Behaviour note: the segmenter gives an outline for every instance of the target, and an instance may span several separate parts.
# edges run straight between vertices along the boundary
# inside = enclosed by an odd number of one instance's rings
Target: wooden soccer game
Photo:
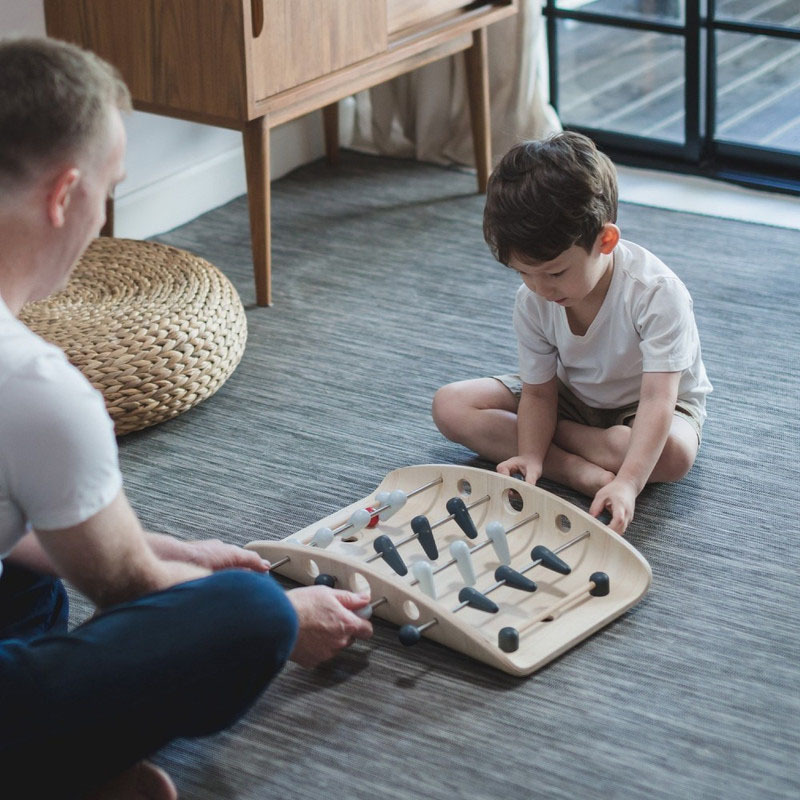
[[[279,541],[254,541],[246,546],[272,562],[274,571],[302,584],[320,583],[356,591],[369,590],[371,601],[362,615],[374,614],[399,626],[400,642],[412,646],[424,636],[515,676],[529,675],[631,608],[647,592],[652,576],[648,563],[627,541],[581,509],[543,489],[486,470],[448,465],[420,465],[396,469],[386,476],[374,493]]]

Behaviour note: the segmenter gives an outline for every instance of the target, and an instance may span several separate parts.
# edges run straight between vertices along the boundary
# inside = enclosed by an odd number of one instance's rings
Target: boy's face
[[[619,238],[619,232],[615,225],[608,225],[597,238],[591,252],[587,253],[581,246],[574,245],[552,260],[544,262],[530,261],[515,255],[509,259],[508,266],[518,272],[525,285],[532,291],[544,299],[568,308],[579,305],[589,297],[600,292],[604,295],[610,281],[613,263],[611,254]]]

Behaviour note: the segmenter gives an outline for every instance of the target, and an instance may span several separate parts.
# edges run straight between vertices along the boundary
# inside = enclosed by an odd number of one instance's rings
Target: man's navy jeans
[[[297,637],[297,617],[282,588],[269,576],[229,569],[109,609],[67,633],[68,601],[62,582],[6,562],[0,580],[0,786],[20,788],[20,797],[77,798],[177,738],[209,735],[228,727],[244,713],[284,665]]]

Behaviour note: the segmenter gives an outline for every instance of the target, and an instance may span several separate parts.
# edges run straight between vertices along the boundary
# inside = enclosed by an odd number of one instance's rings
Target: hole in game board
[[[315,561],[311,559],[309,559],[306,565],[306,569],[309,576],[315,579],[320,573],[319,567]]]
[[[469,481],[465,479],[458,480],[457,488],[460,494],[467,496],[471,495],[472,491],[471,485]]]
[[[555,520],[555,524],[557,529],[563,533],[567,533],[571,530],[572,526],[571,520],[564,514],[557,514]]]
[[[355,572],[351,574],[350,579],[349,579],[351,590],[355,592],[369,592],[371,596],[371,586],[365,577],[361,573]]]
[[[419,609],[416,604],[409,600],[403,603],[403,610],[410,620],[415,620],[419,619],[420,614]]]
[[[511,488],[504,490],[503,497],[506,505],[509,510],[516,512],[521,512],[524,506],[524,502],[522,497],[517,490]]]

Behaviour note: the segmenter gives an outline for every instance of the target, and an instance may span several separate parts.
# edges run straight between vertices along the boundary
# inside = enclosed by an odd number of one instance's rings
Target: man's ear
[[[606,223],[602,228],[598,236],[597,242],[601,253],[608,255],[614,250],[620,239],[620,230],[614,223]]]
[[[56,228],[63,227],[66,217],[66,211],[68,207],[75,187],[80,177],[80,171],[76,166],[65,169],[58,174],[53,181],[47,196],[47,215],[50,222]]]

